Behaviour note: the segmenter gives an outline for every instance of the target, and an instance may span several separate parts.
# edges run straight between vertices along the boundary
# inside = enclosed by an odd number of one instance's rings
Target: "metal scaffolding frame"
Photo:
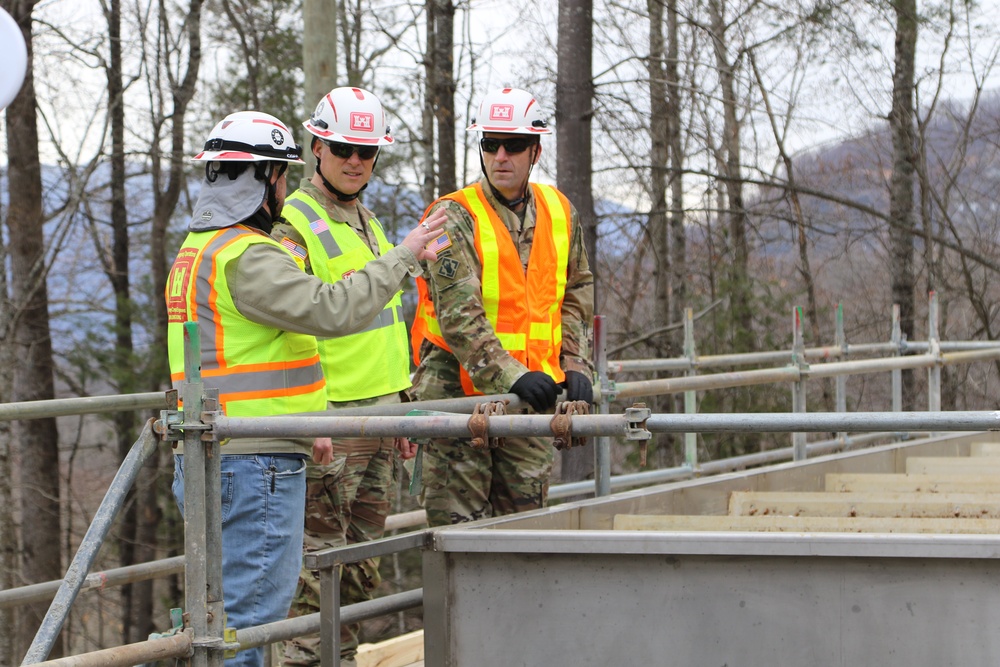
[[[0,405],[0,421],[149,408],[162,408],[161,419],[147,424],[111,486],[64,580],[0,593],[0,607],[56,596],[22,665],[128,665],[172,657],[189,657],[193,666],[221,665],[226,651],[245,649],[322,630],[324,666],[339,661],[339,625],[420,606],[421,591],[411,591],[340,609],[338,571],[343,563],[425,546],[432,529],[305,555],[306,566],[321,571],[321,613],[258,627],[235,630],[225,628],[221,582],[221,519],[216,500],[219,494],[219,441],[234,437],[289,437],[470,436],[468,412],[483,401],[506,401],[511,411],[522,407],[516,395],[464,398],[279,417],[231,418],[219,413],[217,395],[202,384],[197,326],[185,325],[186,377],[182,392],[186,412],[177,410],[175,392],[87,398]],[[843,311],[838,306],[836,346],[804,348],[801,310],[792,312],[793,343],[790,351],[698,357],[695,352],[692,310],[686,311],[684,358],[663,360],[607,361],[605,318],[595,317],[596,414],[569,416],[573,436],[596,438],[595,480],[553,487],[551,499],[592,492],[601,497],[613,489],[682,479],[836,451],[903,433],[1000,430],[1000,411],[940,412],[941,366],[1000,359],[1000,345],[980,342],[943,343],[938,339],[936,295],[930,294],[928,342],[904,342],[899,332],[898,308],[894,308],[892,342],[848,346],[843,333]],[[185,447],[185,557],[112,571],[104,583],[127,582],[178,571],[183,562],[189,626],[177,635],[43,663],[78,592],[94,586],[87,574],[141,462],[154,450],[158,440],[184,439]],[[747,414],[697,414],[697,391],[762,384],[789,383],[793,393],[793,413]],[[654,433],[684,433],[684,466],[611,478],[611,437],[645,442]],[[695,436],[709,432],[786,432],[792,434],[791,447],[699,464]],[[893,412],[847,414],[844,379],[851,374],[891,372]],[[487,418],[489,437],[552,435],[552,416],[511,414]],[[901,370],[926,368],[928,373],[928,412],[901,413]],[[686,414],[652,414],[642,403],[611,415],[610,402],[635,397],[683,392]],[[812,378],[837,378],[836,413],[806,413],[805,385]],[[682,372],[684,377],[615,383],[617,373],[655,370]],[[786,367],[697,375],[700,369],[772,363],[785,362]],[[807,443],[807,432],[836,432],[837,439]],[[836,361],[855,354],[887,354],[888,358]]]

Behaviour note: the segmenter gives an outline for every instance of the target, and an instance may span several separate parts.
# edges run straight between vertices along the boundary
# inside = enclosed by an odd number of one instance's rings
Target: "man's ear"
[[[532,165],[537,164],[541,154],[542,150],[542,146],[540,142],[535,145],[535,150],[532,161]]]

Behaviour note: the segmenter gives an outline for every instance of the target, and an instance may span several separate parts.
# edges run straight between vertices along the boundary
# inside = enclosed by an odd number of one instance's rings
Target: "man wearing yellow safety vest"
[[[370,180],[382,146],[393,144],[383,107],[376,95],[357,87],[339,87],[325,94],[304,126],[312,136],[310,148],[316,160],[316,172],[285,200],[285,223],[277,226],[272,234],[306,247],[306,270],[331,285],[347,279],[393,249],[375,215],[358,200]],[[404,458],[411,458],[416,447],[405,438],[325,439],[325,455],[307,469],[305,551],[311,551],[382,538],[395,480],[394,446]],[[364,330],[349,336],[319,341],[319,353],[326,379],[326,395],[330,408],[337,408],[400,403],[410,385],[409,345],[399,292]],[[343,566],[340,587],[342,605],[368,601],[381,581],[377,558]],[[320,584],[318,573],[303,568],[291,610],[292,615],[306,615],[320,610]],[[285,641],[282,665],[319,665],[320,637],[308,636]],[[341,665],[351,665],[358,645],[359,623],[341,627]]]
[[[305,249],[289,240],[278,243],[268,235],[284,204],[288,163],[303,163],[291,130],[277,118],[260,112],[241,112],[228,116],[213,128],[202,152],[192,159],[205,166],[205,176],[188,233],[172,266],[165,292],[168,311],[168,349],[172,380],[176,388],[184,381],[183,323],[199,323],[202,377],[205,386],[219,390],[220,408],[227,416],[264,416],[321,411],[326,407],[326,387],[315,337],[346,335],[365,329],[395,297],[407,276],[419,272],[419,261],[434,258],[424,247],[437,233],[433,219],[411,231],[400,246],[367,265],[356,279],[329,284],[302,271]],[[296,438],[232,439],[222,448],[222,577],[228,627],[246,628],[286,618],[301,566],[305,495],[305,461],[314,443]],[[176,450],[173,492],[183,513],[184,503],[183,450]],[[263,666],[263,650],[255,649],[239,652],[227,665]]]
[[[429,245],[439,256],[425,267],[425,279],[417,279],[420,298],[411,337],[417,369],[410,394],[419,401],[465,395],[514,393],[537,413],[552,410],[563,386],[568,400],[592,402],[593,386],[588,334],[593,315],[593,282],[577,213],[566,197],[552,186],[529,183],[530,171],[541,155],[540,135],[551,134],[534,98],[524,90],[505,88],[486,94],[468,131],[479,133],[479,150],[483,176],[477,183],[440,198],[428,210],[428,216],[446,212],[445,232]],[[468,440],[432,439],[424,447],[422,469],[424,505],[430,525],[443,525],[540,508],[546,503],[553,458],[551,438],[507,438],[502,448],[475,451]]]

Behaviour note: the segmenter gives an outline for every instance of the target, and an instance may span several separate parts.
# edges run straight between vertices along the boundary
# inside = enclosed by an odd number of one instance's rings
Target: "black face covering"
[[[264,233],[269,235],[273,228],[273,220],[271,215],[265,208],[261,207],[252,215],[240,223],[246,226],[258,229]]]

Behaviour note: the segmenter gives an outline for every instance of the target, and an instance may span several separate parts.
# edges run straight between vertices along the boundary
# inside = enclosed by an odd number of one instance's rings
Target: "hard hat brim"
[[[375,146],[386,146],[394,143],[394,139],[392,136],[372,137],[364,137],[341,134],[330,130],[325,130],[317,127],[308,121],[304,121],[302,126],[312,135],[323,140],[354,145]]]

